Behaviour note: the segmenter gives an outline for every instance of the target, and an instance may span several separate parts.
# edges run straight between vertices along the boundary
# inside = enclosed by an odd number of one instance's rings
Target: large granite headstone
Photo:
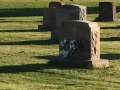
[[[60,24],[65,21],[74,20],[81,20],[85,21],[86,19],[86,6],[79,5],[75,4],[70,4],[72,5],[63,5],[59,7],[57,7],[56,12],[56,28],[59,27]]]
[[[113,2],[99,2],[99,17],[96,18],[95,21],[118,21],[118,19],[116,17],[116,4]]]
[[[38,25],[38,30],[55,30],[56,28],[56,7],[58,7],[65,4],[64,2],[50,2],[49,4],[49,8],[44,8],[43,15],[43,25]]]
[[[56,27],[56,8],[46,8],[44,9],[43,18],[43,25],[46,26],[46,29],[51,30],[55,30],[56,29],[55,25]]]
[[[59,44],[60,48],[59,50],[59,54],[61,58],[61,60],[67,61],[67,58],[65,57],[68,57],[68,63],[69,61],[90,65],[92,65],[96,67],[108,67],[109,63],[108,65],[108,60],[100,60],[100,28],[96,22],[85,21],[75,20],[71,20],[73,21],[68,21],[61,24],[59,28],[60,32]],[[71,43],[69,42],[72,42],[73,46],[74,46],[74,52],[71,54],[69,54],[69,51],[73,49],[71,45]],[[73,43],[74,42],[74,45]]]

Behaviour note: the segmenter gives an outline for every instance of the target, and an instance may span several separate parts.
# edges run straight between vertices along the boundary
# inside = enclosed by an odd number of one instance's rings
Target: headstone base
[[[120,21],[118,18],[104,18],[96,17],[94,21],[97,21],[95,22],[100,21]]]
[[[74,65],[76,64],[80,66],[84,66],[83,65],[86,67],[87,66],[91,66],[100,68],[104,68],[109,67],[109,60],[105,59],[93,60],[81,60],[73,58],[66,58],[57,56],[53,58],[52,57],[52,61],[65,63],[69,64],[67,63],[71,64],[70,63]]]

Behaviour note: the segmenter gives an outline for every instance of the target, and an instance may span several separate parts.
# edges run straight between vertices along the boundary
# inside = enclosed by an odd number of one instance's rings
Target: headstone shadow
[[[57,57],[58,56],[36,56],[33,58],[43,59],[47,59],[48,61],[48,63],[40,64],[39,63],[33,64],[28,64],[18,65],[14,65],[0,66],[0,73],[16,73],[31,72],[42,72],[42,70],[47,69],[69,69],[82,68],[86,69],[89,67],[81,67],[76,64],[72,65],[74,64],[62,62],[57,62],[53,60],[53,59]]]
[[[9,22],[14,23],[12,22],[17,23],[29,23],[34,22],[38,22],[42,23],[43,21],[42,20],[36,21],[23,20],[12,20],[0,19],[0,22],[3,23]]]
[[[27,29],[25,30],[0,30],[0,32],[40,32],[36,29]]]
[[[109,27],[99,27],[102,29],[120,29],[120,26],[112,26],[114,27],[110,26],[111,27],[107,26]]]
[[[30,44],[37,45],[49,45],[58,44],[58,42],[57,41],[47,40],[27,40],[29,41],[25,41],[11,42],[0,42],[0,45],[32,45]]]
[[[43,16],[43,9],[45,8],[10,8],[12,9],[8,8],[10,9],[0,9],[0,17],[13,17],[26,16]]]
[[[111,37],[109,38],[100,38],[100,41],[120,41],[120,37]]]
[[[87,69],[90,67],[80,66],[79,64],[75,64],[66,62],[61,62],[53,60],[60,57],[57,56],[49,55],[47,56],[34,56],[34,58],[43,59],[48,60],[48,63],[41,64],[35,63],[37,64],[28,64],[18,65],[14,65],[0,66],[0,73],[15,73],[30,72],[40,72],[45,69],[73,69],[80,68]],[[120,59],[120,54],[101,54],[100,56],[102,57],[100,58],[107,59],[111,60]]]
[[[92,7],[87,7],[87,14],[98,14],[99,12],[99,6],[96,7],[96,6]],[[116,6],[116,11],[117,13],[120,12],[120,6]]]
[[[68,58],[70,57],[66,58],[61,58],[60,56],[54,55],[49,55],[45,56],[36,56],[34,57],[39,59],[43,59],[47,60],[45,59],[49,60],[48,64],[52,64],[51,65],[56,67],[54,68],[61,69],[78,69],[76,68],[83,69],[91,69],[94,67],[87,65],[86,67],[86,64],[83,64],[77,63],[75,59],[73,58]]]
[[[0,66],[0,73],[14,73],[27,72],[38,72],[38,70],[42,70],[47,68],[48,70],[49,66],[48,64],[48,66],[45,64],[27,64],[23,65],[14,65],[4,66]]]
[[[116,6],[116,12],[120,12],[120,6]]]
[[[98,9],[99,11],[99,7],[87,7],[87,14],[98,14],[99,13]]]
[[[104,59],[114,60],[119,59],[120,59],[120,54],[117,53],[113,54],[115,53],[111,54],[101,54],[100,57]]]

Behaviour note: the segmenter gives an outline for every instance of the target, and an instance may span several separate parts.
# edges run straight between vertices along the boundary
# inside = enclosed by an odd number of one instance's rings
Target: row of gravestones
[[[43,21],[43,25],[38,25],[38,29],[40,30],[44,29],[45,30],[53,30],[51,33],[51,39],[57,39],[59,42],[59,56],[62,58],[58,58],[54,60],[62,61],[73,62],[71,63],[76,62],[80,64],[91,65],[97,67],[108,67],[109,65],[109,64],[108,60],[101,60],[100,57],[100,29],[97,23],[95,22],[91,22],[86,20],[86,8],[85,6],[77,5],[66,5],[63,3],[56,2],[52,2],[49,4],[49,8],[46,8],[44,12]],[[100,15],[96,20],[103,19]],[[67,58],[64,57],[69,57]],[[111,20],[111,17],[110,18]],[[58,30],[55,30],[56,29]]]
[[[65,3],[61,2],[50,2],[49,4],[49,8],[45,8],[44,10],[43,17],[43,25],[38,25],[38,30],[49,30],[53,31],[51,33],[51,39],[53,40],[57,40],[58,42],[59,38],[59,32],[58,28],[60,24],[61,25],[62,22],[72,20],[81,20],[86,21],[86,15],[87,9],[86,11],[86,6],[78,5],[65,5]],[[116,18],[116,7],[115,3],[111,2],[99,2],[99,17],[95,18],[94,22],[95,21],[117,21],[120,20]]]
[[[49,8],[45,8],[43,14],[43,25],[38,25],[38,30],[51,30],[51,38],[52,40],[56,40],[59,41],[59,32],[58,28],[61,24],[63,22],[71,20],[81,20],[85,21],[86,19],[86,8],[85,6],[74,4],[76,5],[71,4],[73,5],[65,5],[65,3],[61,2],[50,2],[49,4]]]
[[[86,8],[85,6],[77,5],[65,5],[65,3],[61,2],[50,2],[49,4],[49,8],[45,8],[43,14],[43,25],[38,25],[38,30],[53,30],[57,29],[60,24],[65,21],[72,20],[86,20]]]
[[[43,17],[43,25],[38,25],[38,30],[53,30],[57,29],[57,28],[61,23],[61,22],[69,20],[84,20],[82,21],[86,20],[86,8],[85,6],[77,5],[65,5],[65,3],[61,2],[50,2],[49,4],[49,8],[45,8],[44,10]],[[95,18],[94,22],[95,21],[117,21],[120,20],[116,18],[116,7],[115,3],[111,2],[99,2],[99,17]]]

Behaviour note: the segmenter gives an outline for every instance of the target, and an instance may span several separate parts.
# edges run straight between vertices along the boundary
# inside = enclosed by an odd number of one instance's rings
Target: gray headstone
[[[79,5],[75,4],[70,4],[72,5],[63,5],[59,7],[56,8],[56,28],[60,26],[58,25],[61,25],[62,22],[72,20],[81,20],[85,21],[86,19],[86,14],[87,10],[86,12],[86,6]]]
[[[97,23],[88,21],[73,20],[71,21],[65,22],[61,25],[59,29],[60,30],[60,34],[59,47],[60,45],[59,53],[60,57],[68,57],[76,59],[78,59],[78,61],[81,61],[82,60],[87,62],[87,60],[92,63],[93,66],[100,67],[98,66],[103,67],[103,66],[107,67],[108,65],[108,61],[106,60],[100,60],[100,28]],[[71,52],[72,50],[72,54]]]
[[[46,8],[44,9],[43,18],[43,25],[46,26],[47,29],[52,30],[56,29],[56,8]]]
[[[43,25],[38,25],[38,30],[51,30],[51,31],[56,29],[56,7],[58,7],[65,4],[64,2],[50,2],[49,4],[49,8],[44,8],[43,17]]]
[[[96,18],[95,21],[118,21],[118,19],[116,17],[116,4],[113,2],[99,2],[99,17]]]
[[[44,8],[43,17],[43,25],[38,25],[38,30],[55,30],[56,28],[56,8]]]

